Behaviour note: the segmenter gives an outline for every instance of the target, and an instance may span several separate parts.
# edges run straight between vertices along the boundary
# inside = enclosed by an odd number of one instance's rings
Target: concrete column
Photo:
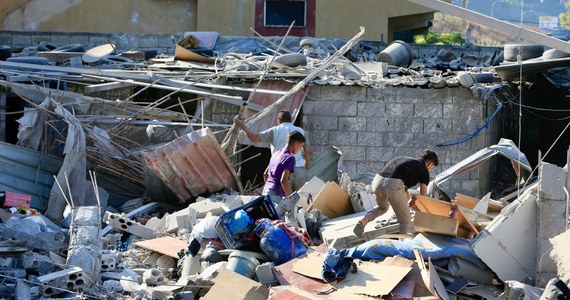
[[[101,245],[100,241],[101,235],[101,218],[102,208],[98,206],[83,206],[72,209],[73,218],[70,228],[70,239],[67,260],[68,265],[80,267],[83,271],[86,277],[85,283],[88,287],[97,282],[101,268]]]
[[[566,196],[564,188],[567,184],[567,171],[562,168],[555,165],[543,162],[540,166],[539,173],[539,192],[537,222],[537,251],[536,262],[537,266],[536,275],[536,286],[541,287],[545,287],[549,280],[556,277],[556,264],[549,255],[552,246],[548,240],[564,232],[566,227]]]

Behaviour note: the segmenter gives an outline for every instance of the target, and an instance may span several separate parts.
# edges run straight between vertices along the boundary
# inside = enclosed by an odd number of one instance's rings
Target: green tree
[[[560,13],[559,16],[560,25],[566,28],[569,28],[570,30],[570,10],[568,10],[564,13]],[[569,9],[570,7],[570,0],[567,0],[565,4],[566,8]]]

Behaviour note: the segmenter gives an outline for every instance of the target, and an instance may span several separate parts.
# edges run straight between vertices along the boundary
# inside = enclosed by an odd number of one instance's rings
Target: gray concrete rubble
[[[43,53],[40,61],[28,50],[17,54],[17,59],[0,62],[0,299],[178,299],[182,300],[205,299],[551,299],[565,293],[564,287],[570,285],[569,161],[564,168],[539,158],[536,169],[513,141],[501,137],[502,129],[494,117],[515,104],[514,87],[500,80],[495,72],[497,54],[491,49],[429,47],[415,54],[404,41],[373,47],[362,41],[363,28],[351,39],[326,51],[307,39],[297,48],[276,50],[266,39],[262,53],[218,53],[216,59],[175,44],[176,53],[145,59],[143,52],[122,51],[109,41],[94,50],[109,52],[93,61],[93,53]],[[234,116],[239,113],[250,130],[260,132],[274,125],[278,110],[289,110],[304,129],[313,153],[305,185],[283,198],[261,195],[267,143],[259,142],[234,125]],[[394,207],[368,223],[357,236],[355,226],[369,210],[378,206],[372,182],[375,175],[393,156],[412,156],[429,145],[436,145],[440,163],[425,195],[414,195],[409,211],[416,232],[398,235],[399,225]],[[545,57],[524,63],[526,67],[570,64],[568,57],[552,62]],[[388,49],[403,46],[406,59],[395,62]],[[513,171],[517,186],[503,186]],[[18,114],[11,125],[6,116]],[[420,194],[417,185],[407,192]],[[109,64],[110,54],[118,61]],[[185,38],[198,38],[187,32]]]

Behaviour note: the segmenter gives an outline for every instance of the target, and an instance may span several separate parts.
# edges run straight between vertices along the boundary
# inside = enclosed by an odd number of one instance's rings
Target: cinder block
[[[256,267],[255,271],[256,273],[257,279],[259,283],[269,285],[269,284],[273,285],[278,282],[273,272],[273,267],[276,265],[272,262],[266,262]]]
[[[566,196],[563,188],[566,186],[567,176],[566,172],[564,169],[552,164],[543,162],[539,169],[539,176],[540,180],[539,187],[539,194],[541,199],[558,200],[566,200]]]
[[[193,209],[196,213],[196,218],[199,219],[204,218],[209,213],[218,216],[225,212],[225,202],[216,202],[206,198],[198,197],[195,203],[190,204],[189,207]]]
[[[414,107],[414,111],[413,116],[417,118],[435,118],[439,119],[443,117],[443,106],[439,104],[427,103],[429,104],[415,104]]]
[[[339,117],[339,130],[342,131],[361,131],[366,130],[366,117]]]
[[[104,222],[113,227],[114,229],[127,232],[145,239],[151,239],[155,238],[155,231],[119,214],[106,212],[104,218]]]
[[[537,229],[539,239],[547,239],[552,238],[566,231],[565,222],[560,222],[566,218],[566,201],[550,200],[540,200],[538,203],[538,208]]]
[[[386,103],[386,111],[385,116],[389,118],[408,117],[413,116],[414,110],[414,105],[412,104],[394,103]]]
[[[537,273],[556,273],[557,269],[556,263],[554,261],[550,256],[550,253],[552,249],[552,245],[548,239],[537,238]]]

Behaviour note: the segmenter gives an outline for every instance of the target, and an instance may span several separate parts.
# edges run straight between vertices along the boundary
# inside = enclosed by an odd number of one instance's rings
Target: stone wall
[[[494,110],[494,107],[486,107],[487,103],[475,99],[470,90],[461,87],[437,89],[426,89],[403,87],[393,87],[379,89],[349,86],[312,86],[303,105],[302,126],[307,132],[315,155],[330,144],[339,147],[343,154],[343,164],[346,172],[350,174],[365,173],[376,173],[394,156],[403,155],[416,157],[423,148],[431,148],[439,155],[440,165],[431,173],[432,177],[479,150],[498,142],[495,122],[467,142],[449,147],[435,147],[439,143],[453,142],[466,138],[485,122],[488,117],[485,112]],[[456,191],[477,197],[481,196],[488,191],[487,181],[488,167],[484,164],[483,166],[457,176],[445,183],[443,188],[453,199]],[[237,113],[237,106],[216,102],[212,107],[209,116],[214,123],[229,123]]]
[[[461,140],[468,136],[484,123],[484,103],[475,99],[470,90],[463,88],[425,89],[400,87],[378,89],[354,87],[319,86],[311,89],[303,107],[303,125],[309,132],[309,136],[316,153],[329,144],[337,146],[343,151],[343,163],[348,173],[376,173],[394,156],[402,155],[416,157],[423,148],[431,148],[438,154],[440,161],[439,167],[432,172],[432,177],[480,149],[496,142],[493,129],[483,131],[468,142],[448,147],[435,147],[436,144]],[[444,188],[453,199],[457,190],[470,195],[479,196],[479,177],[487,171],[477,168],[450,181]]]

